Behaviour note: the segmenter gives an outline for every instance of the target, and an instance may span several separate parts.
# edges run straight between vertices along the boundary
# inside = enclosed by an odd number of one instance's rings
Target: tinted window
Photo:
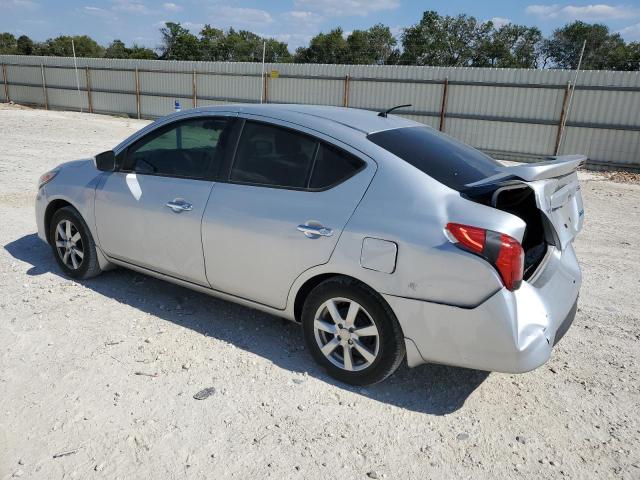
[[[363,166],[363,162],[355,157],[327,145],[321,144],[316,159],[310,183],[310,188],[325,188],[336,184],[346,179],[351,176]]]
[[[500,172],[500,164],[491,158],[477,150],[427,127],[410,127],[384,131],[368,135],[368,139],[414,166],[438,181],[458,191],[462,190],[466,184],[477,181]]]
[[[130,150],[128,164],[133,171],[143,174],[151,174],[195,178],[204,178],[208,171],[217,171],[217,166],[221,163],[224,147],[224,130],[228,123],[226,119],[201,118],[178,123],[157,134],[152,133],[150,138],[141,140]]]
[[[318,142],[311,138],[280,127],[246,121],[240,138],[236,155],[232,169],[230,179],[238,182],[296,188],[305,188],[311,169]]]

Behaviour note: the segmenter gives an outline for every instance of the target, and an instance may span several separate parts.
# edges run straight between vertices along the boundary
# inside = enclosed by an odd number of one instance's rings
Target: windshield
[[[443,184],[458,191],[463,190],[466,184],[478,181],[502,171],[501,164],[479,151],[433,129],[426,127],[407,127],[378,132],[368,135],[367,139],[397,156]]]

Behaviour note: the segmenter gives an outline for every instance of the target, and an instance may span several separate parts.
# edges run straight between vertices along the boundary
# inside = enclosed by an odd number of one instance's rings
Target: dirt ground
[[[585,228],[575,244],[585,277],[576,321],[545,366],[525,375],[508,375],[432,365],[402,369],[384,383],[361,390],[336,383],[322,372],[304,349],[300,328],[277,318],[122,269],[111,271],[90,281],[76,282],[62,277],[47,246],[36,237],[33,204],[38,176],[58,163],[107,150],[147,122],[71,112],[49,112],[2,105],[0,113],[0,479],[124,478],[277,478],[405,479],[412,478],[640,478],[640,185],[616,183],[597,173],[581,173],[586,215]],[[213,386],[216,392],[204,401],[192,398],[198,391]]]

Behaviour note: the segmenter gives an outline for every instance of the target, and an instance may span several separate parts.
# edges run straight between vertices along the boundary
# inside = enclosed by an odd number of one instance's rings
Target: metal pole
[[[49,109],[48,102],[48,95],[46,83],[44,66],[45,65],[41,64],[42,88],[43,86],[43,98],[45,109],[47,110]]]
[[[574,79],[569,98],[567,107],[567,111],[564,120],[563,124],[561,126],[560,137],[557,148],[556,155],[559,153],[562,143],[564,139],[564,134],[567,121],[569,114],[571,109],[573,96],[574,94],[578,76],[581,66],[586,45],[586,39],[584,39],[577,67],[575,72]]]
[[[197,71],[193,70],[192,77],[192,83],[193,103],[193,108],[197,108],[197,81],[196,72]]]
[[[344,84],[343,101],[343,105],[344,107],[348,107],[349,103],[349,90],[350,76],[347,74],[345,77]]]
[[[72,49],[74,60],[75,75],[76,79],[78,96],[79,102],[80,112],[82,113],[83,112],[81,96],[80,89],[78,72],[76,55],[73,37],[71,38],[72,48]]]
[[[91,86],[91,81],[90,70],[88,66],[86,66],[85,69],[86,76],[87,96],[89,113],[93,113],[92,95]]]
[[[559,123],[557,133],[554,151],[554,155],[558,155],[560,144],[562,129],[564,122],[566,114],[567,109],[567,105],[571,88],[571,83],[569,80],[565,89]]]
[[[263,103],[268,103],[268,82],[269,76],[266,72],[263,75],[264,80],[263,97]]]
[[[261,75],[263,83],[261,90],[260,104],[261,103],[263,103],[264,97],[264,93],[267,87],[263,84],[266,84],[265,72],[264,71],[265,61],[266,45],[266,41],[263,41],[262,65],[262,75]]]
[[[6,64],[3,63],[2,66],[3,77],[4,83],[5,99],[8,104],[12,100],[10,100],[8,83],[8,79],[7,75]]]
[[[443,91],[441,107],[440,113],[439,130],[444,132],[446,111],[448,96],[448,77],[444,79],[443,87]]]
[[[136,95],[136,99],[137,117],[139,120],[141,117],[141,112],[140,95],[140,91],[139,72],[137,67],[135,70],[135,85],[136,89],[135,91]]]

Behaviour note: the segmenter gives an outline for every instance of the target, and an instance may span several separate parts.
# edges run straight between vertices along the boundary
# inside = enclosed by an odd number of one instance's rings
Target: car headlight
[[[49,182],[57,175],[58,171],[57,170],[53,170],[43,174],[39,179],[38,184],[38,189],[42,188],[43,186]]]

